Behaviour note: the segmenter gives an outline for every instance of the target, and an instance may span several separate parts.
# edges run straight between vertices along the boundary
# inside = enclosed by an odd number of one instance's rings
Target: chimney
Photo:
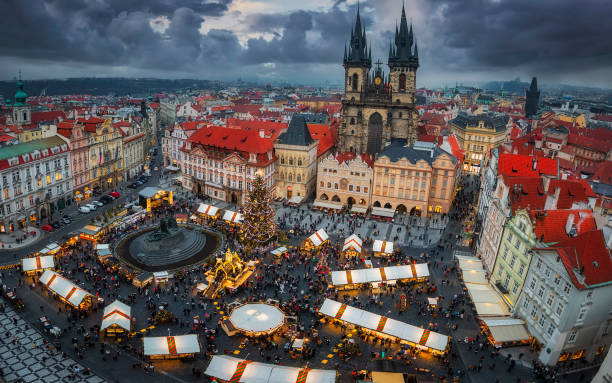
[[[552,196],[549,192],[547,195],[545,203],[545,210],[556,210],[557,208],[557,204],[559,197],[561,189],[558,187],[556,187],[553,195]]]
[[[544,176],[543,178],[542,176],[543,184],[543,189],[545,193],[548,193],[548,189],[550,182],[550,178],[546,176]]]
[[[261,138],[265,138],[265,132],[262,130],[259,131],[259,135]]]
[[[575,217],[573,213],[571,214],[569,214],[567,219],[565,227],[565,231],[568,236],[573,236],[572,234],[572,230],[574,227],[574,223]]]
[[[537,168],[537,158],[534,157],[532,160],[532,169],[534,172]]]

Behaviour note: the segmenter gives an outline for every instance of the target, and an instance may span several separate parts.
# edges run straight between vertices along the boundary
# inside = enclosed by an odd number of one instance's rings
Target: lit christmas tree
[[[240,238],[247,248],[253,249],[265,245],[276,235],[277,231],[275,216],[275,212],[272,206],[272,197],[260,174],[257,174],[243,210],[243,220],[240,230]]]

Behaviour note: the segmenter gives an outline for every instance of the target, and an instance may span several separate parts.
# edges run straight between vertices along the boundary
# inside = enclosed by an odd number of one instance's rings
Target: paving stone
[[[28,366],[34,371],[37,371],[41,369],[46,369],[47,367],[42,365],[41,363],[35,360],[33,361],[36,362]],[[26,365],[28,364],[24,362]]]
[[[46,367],[39,370],[34,369],[32,370],[37,371],[36,374],[39,378],[42,378],[52,373],[51,372],[47,367],[46,369]]]
[[[97,376],[92,376],[85,380],[89,383],[97,383],[104,382],[102,381],[104,380]]]
[[[10,352],[5,352],[0,355],[1,356],[3,360],[7,360],[14,356],[13,352],[8,351]]]
[[[16,374],[21,377],[23,377],[32,374],[32,372],[30,369],[26,368],[23,368],[17,371],[16,370]]]
[[[38,377],[32,373],[29,374],[23,377],[23,380],[26,382],[33,382],[33,381],[38,379]]]
[[[59,378],[56,376],[52,374],[47,376],[42,379],[45,383],[51,383],[59,381]]]
[[[67,376],[71,374],[70,373],[68,370],[61,370],[63,371],[59,371],[55,374],[59,377],[62,378]]]
[[[7,360],[7,364],[10,366],[15,364],[19,362],[19,359],[16,357],[11,357],[11,358]]]
[[[13,373],[11,373],[4,376],[4,377],[7,382],[11,382],[17,380],[17,375]]]
[[[70,359],[66,359],[61,362],[64,366],[71,366],[77,363],[74,360]]]
[[[28,357],[26,357],[22,358],[22,363],[26,366],[31,366],[35,364],[36,364],[40,367],[37,368],[41,368],[42,367],[38,361],[38,360],[30,356]],[[34,367],[30,367],[33,368],[34,370]]]

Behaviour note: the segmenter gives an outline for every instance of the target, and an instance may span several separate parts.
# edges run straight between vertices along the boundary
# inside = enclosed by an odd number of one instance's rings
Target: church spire
[[[344,59],[344,66],[364,66],[369,68],[371,65],[371,59],[369,55],[366,35],[365,26],[362,26],[359,5],[358,3],[356,19],[354,27],[351,31],[351,39],[349,47]]]
[[[400,20],[399,29],[396,23],[395,42],[395,46],[392,53],[389,57],[389,65],[394,66],[409,67],[414,69],[418,68],[418,61],[413,28],[412,23],[411,22],[409,27],[407,18],[404,4],[403,3]]]

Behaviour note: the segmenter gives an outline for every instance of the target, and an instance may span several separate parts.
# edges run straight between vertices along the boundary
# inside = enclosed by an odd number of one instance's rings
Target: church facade
[[[340,151],[376,155],[391,141],[402,141],[412,146],[418,136],[416,131],[418,114],[415,109],[415,90],[416,72],[419,66],[418,51],[412,28],[408,24],[403,6],[399,30],[396,26],[394,43],[390,43],[388,59],[388,73],[384,73],[381,61],[376,62],[372,71],[371,47],[367,44],[365,29],[362,25],[358,11],[354,28],[351,32],[350,46],[345,48],[343,64],[345,71],[345,94],[342,110],[338,144]]]

